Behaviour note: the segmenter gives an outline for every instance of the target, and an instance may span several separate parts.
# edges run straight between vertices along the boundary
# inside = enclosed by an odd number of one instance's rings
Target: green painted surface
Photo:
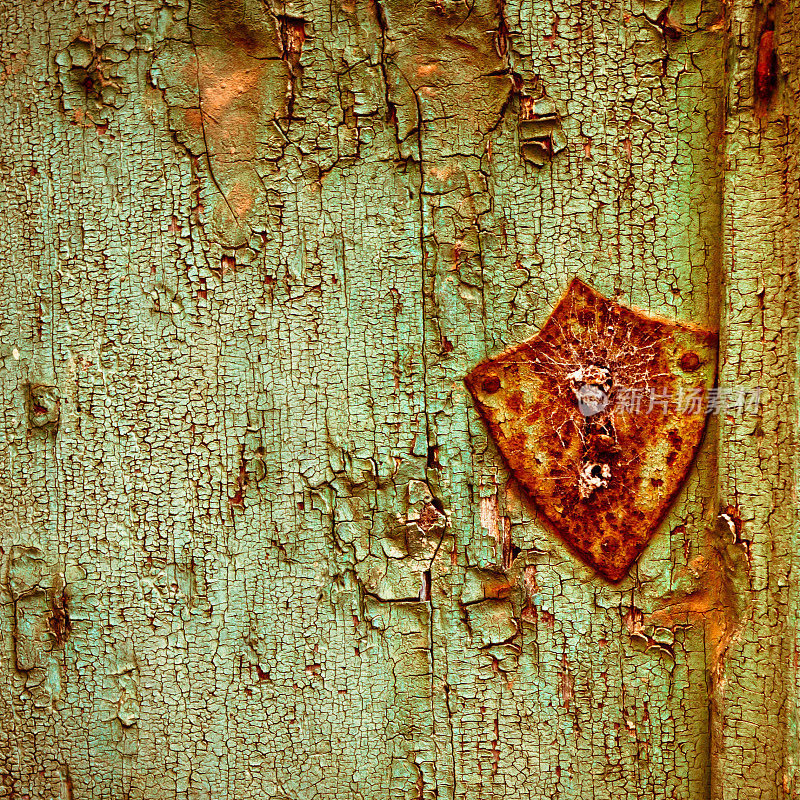
[[[796,385],[798,188],[796,8],[692,3],[430,2],[335,0],[331,3],[236,0],[43,3],[3,3],[0,83],[2,474],[0,541],[0,798],[260,799],[363,798],[782,798],[795,796],[797,665]],[[650,311],[720,329],[720,382],[729,386],[765,387],[759,416],[715,418],[684,491],[630,576],[613,587],[574,559],[543,527],[507,472],[469,400],[462,379],[477,362],[535,333],[575,274],[608,295]],[[778,53],[772,98],[752,96],[761,32],[772,24]]]

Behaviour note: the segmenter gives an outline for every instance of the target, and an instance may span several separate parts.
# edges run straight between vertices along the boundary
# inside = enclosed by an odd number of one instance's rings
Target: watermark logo
[[[576,396],[579,408],[583,416],[588,417],[592,416],[605,410],[610,402],[610,397],[605,391],[596,385],[588,384],[584,384],[575,391]]]
[[[625,413],[637,414],[659,412],[665,415],[672,413],[684,415],[713,415],[726,414],[735,416],[759,414],[762,391],[762,387],[723,387],[719,386],[705,391],[700,388],[686,389],[680,388],[675,392],[654,388],[639,388],[621,387],[615,394],[615,410]]]
[[[579,408],[584,417],[593,416],[605,410],[611,401],[610,393],[613,385],[613,379],[610,371],[606,368],[595,364],[580,368],[568,376],[572,390],[577,400]]]

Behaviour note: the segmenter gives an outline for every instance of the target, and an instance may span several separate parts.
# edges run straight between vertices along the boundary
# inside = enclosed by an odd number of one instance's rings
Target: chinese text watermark
[[[588,417],[601,412],[611,405],[616,412],[636,414],[652,414],[714,415],[725,414],[734,416],[758,414],[760,408],[762,387],[712,387],[706,391],[701,388],[685,389],[681,387],[674,391],[652,387],[648,388],[619,387],[609,394],[595,384],[585,384],[576,391],[580,412]]]

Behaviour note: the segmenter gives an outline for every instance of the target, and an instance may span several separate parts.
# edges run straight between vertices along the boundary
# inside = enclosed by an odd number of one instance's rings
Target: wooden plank
[[[4,4],[0,38],[3,384],[0,612],[0,798],[487,798],[792,797],[795,750],[794,444],[796,204],[796,24],[792,8],[773,11],[780,75],[775,100],[754,108],[752,85],[764,12],[712,3],[530,3],[294,2],[257,6],[248,0],[127,4]],[[713,422],[689,480],[645,553],[622,583],[612,586],[579,562],[546,530],[491,443],[462,381],[476,363],[534,334],[574,275],[627,304],[723,332],[720,382],[768,387],[761,417]]]

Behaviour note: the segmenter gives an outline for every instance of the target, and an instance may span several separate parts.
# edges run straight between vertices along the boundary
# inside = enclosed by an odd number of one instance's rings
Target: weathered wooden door
[[[798,24],[796,4],[705,0],[606,0],[576,4],[522,0],[307,0],[80,0],[74,3],[4,1],[0,40],[2,220],[2,510],[0,594],[0,798],[50,799],[271,798],[781,798],[797,796],[797,444]],[[621,583],[610,583],[574,557],[549,530],[502,460],[463,383],[476,364],[535,334],[575,275],[625,305],[720,331],[718,386],[762,390],[759,412],[712,414],[701,451],[676,501],[642,556]]]

